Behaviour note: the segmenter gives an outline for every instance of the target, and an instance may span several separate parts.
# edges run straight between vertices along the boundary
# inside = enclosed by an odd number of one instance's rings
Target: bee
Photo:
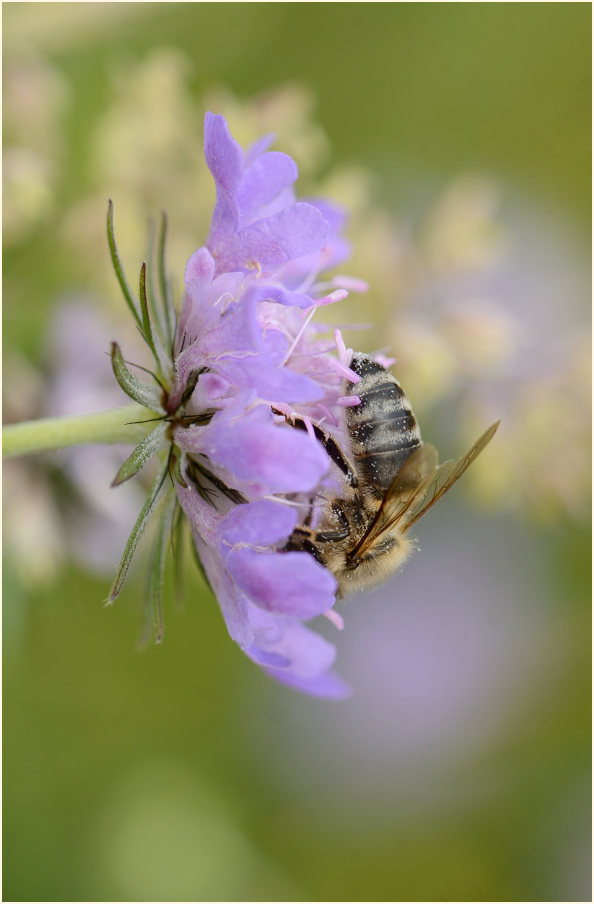
[[[346,382],[345,395],[359,397],[360,403],[345,409],[351,455],[346,455],[334,438],[324,433],[319,426],[314,427],[315,436],[323,443],[329,456],[344,475],[344,489],[339,497],[326,499],[319,523],[314,530],[310,525],[313,515],[313,507],[305,522],[294,530],[285,549],[306,551],[334,574],[338,582],[338,597],[377,585],[402,566],[415,547],[408,531],[454,484],[492,439],[499,425],[499,421],[491,425],[458,461],[449,460],[439,465],[437,449],[423,441],[409,401],[395,377],[385,368],[366,354],[355,353],[351,366],[361,379],[358,383]],[[296,417],[290,425],[306,430],[305,423]]]

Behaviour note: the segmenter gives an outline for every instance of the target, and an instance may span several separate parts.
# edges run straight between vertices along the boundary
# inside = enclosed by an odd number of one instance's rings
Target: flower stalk
[[[2,428],[3,457],[10,457],[54,450],[82,444],[102,444],[137,443],[145,437],[151,426],[141,422],[150,417],[146,407],[136,404],[129,405],[95,413],[55,418],[48,418],[8,425]]]

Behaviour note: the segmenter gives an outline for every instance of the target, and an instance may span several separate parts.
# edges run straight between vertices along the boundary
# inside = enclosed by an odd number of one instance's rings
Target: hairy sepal
[[[117,573],[108,597],[107,603],[113,602],[120,593],[126,578],[132,558],[142,535],[158,504],[164,492],[163,486],[169,467],[169,457],[162,462],[157,475],[150,489],[144,504],[127,542]]]
[[[147,408],[158,411],[161,407],[161,401],[157,387],[153,385],[140,380],[132,374],[126,365],[120,349],[116,342],[111,343],[111,358],[113,371],[117,381],[124,392],[133,400]]]
[[[168,495],[159,515],[159,521],[151,555],[148,574],[147,595],[147,612],[148,616],[145,637],[148,637],[151,626],[154,630],[154,637],[155,643],[160,643],[163,638],[164,627],[163,618],[163,590],[165,567],[168,543],[172,535],[174,518],[177,506],[177,497],[170,489]]]
[[[138,473],[150,458],[158,452],[166,448],[169,444],[167,437],[167,432],[168,424],[162,422],[147,436],[137,445],[129,457],[127,458],[118,471],[111,485],[113,487],[117,487]]]

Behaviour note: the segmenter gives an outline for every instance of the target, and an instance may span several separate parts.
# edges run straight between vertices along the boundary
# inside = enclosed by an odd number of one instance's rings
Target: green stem
[[[14,424],[3,427],[3,456],[8,457],[58,449],[75,445],[105,443],[126,443],[135,444],[145,437],[155,424],[133,423],[157,417],[155,413],[144,407],[137,404],[95,413],[58,418],[48,418]]]

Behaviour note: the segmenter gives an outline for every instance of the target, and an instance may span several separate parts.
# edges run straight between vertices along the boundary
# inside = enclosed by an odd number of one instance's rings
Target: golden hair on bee
[[[414,541],[407,532],[454,484],[492,439],[500,422],[491,425],[458,461],[449,460],[439,465],[437,452],[434,447],[423,442],[417,422],[406,395],[393,375],[368,355],[356,353],[350,366],[361,377],[358,383],[347,382],[343,394],[359,396],[359,403],[345,409],[346,425],[351,448],[345,453],[332,438],[315,428],[316,436],[325,446],[330,457],[344,475],[344,488],[340,495],[325,501],[317,527],[313,529],[306,523],[295,528],[286,548],[307,551],[336,576],[339,597],[377,585],[402,566],[414,548]],[[304,429],[303,422],[294,421],[292,425]]]

